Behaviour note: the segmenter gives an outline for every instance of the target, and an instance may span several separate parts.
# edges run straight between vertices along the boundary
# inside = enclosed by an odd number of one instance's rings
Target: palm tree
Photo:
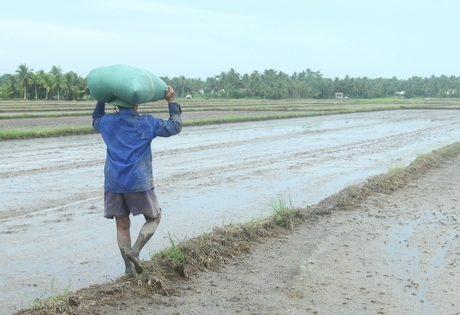
[[[68,99],[71,99],[75,101],[77,96],[80,96],[85,89],[81,78],[74,72],[71,71],[64,74],[64,80],[65,84],[64,88],[67,95]]]
[[[52,68],[50,72],[51,75],[54,76],[54,83],[52,87],[51,88],[52,90],[56,90],[56,95],[58,100],[60,100],[60,89],[64,87],[65,85],[65,83],[63,79],[62,70],[60,67],[61,66],[52,66]]]
[[[217,78],[215,77],[207,77],[204,83],[204,91],[209,95],[207,96],[212,96],[213,94],[219,90]]]
[[[24,100],[27,99],[27,87],[29,83],[30,79],[33,74],[33,69],[29,69],[29,67],[25,64],[20,64],[17,70],[16,71],[17,75],[18,83],[21,88],[23,88],[24,94]]]
[[[90,92],[88,86],[87,79],[80,76],[78,76],[78,85],[77,83],[78,89],[78,96],[80,99],[86,95],[90,95]]]
[[[433,74],[430,78],[426,78],[425,81],[425,87],[424,87],[429,97],[436,97],[438,94],[439,89],[438,84],[438,78],[436,78]]]
[[[30,79],[29,83],[34,86],[34,91],[35,97],[34,97],[36,101],[38,98],[38,87],[40,84],[41,77],[38,73],[34,73],[30,76]]]
[[[272,90],[266,83],[262,82],[261,83],[258,87],[258,91],[257,92],[258,96],[263,97],[261,98],[267,99],[271,97]]]
[[[183,97],[185,97],[190,89],[187,85],[187,79],[185,78],[186,77],[182,75],[179,77],[175,77],[171,79],[171,84],[172,86],[178,94],[178,96]]]
[[[231,89],[237,89],[241,87],[241,77],[239,73],[237,72],[232,68],[225,74],[225,83],[229,85],[224,88]]]
[[[51,74],[47,73],[44,73],[41,77],[40,83],[41,85],[45,90],[45,98],[47,101],[49,93],[51,90],[54,83],[54,78]]]
[[[52,68],[50,72],[50,74],[55,75],[53,76],[62,75],[62,68],[61,70],[60,66],[52,66]]]
[[[254,96],[256,96],[254,95],[260,96],[260,92],[262,88],[262,78],[260,73],[256,70],[254,70],[251,74],[248,81],[248,93],[249,93]]]
[[[42,78],[45,73],[46,72],[42,69],[41,69],[37,71],[36,70],[35,74],[38,78],[37,87],[37,92],[38,98],[44,98],[45,95],[44,95],[46,91],[45,90],[42,85]]]
[[[53,75],[54,80],[53,84],[51,88],[52,90],[56,90],[56,95],[58,100],[60,100],[60,90],[66,86],[65,77],[61,74],[57,74],[59,75]]]

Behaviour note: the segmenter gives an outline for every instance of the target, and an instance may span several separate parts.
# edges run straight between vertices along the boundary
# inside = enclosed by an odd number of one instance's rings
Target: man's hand
[[[168,90],[165,91],[165,98],[168,103],[175,102],[175,93],[174,89],[170,86],[168,86]]]

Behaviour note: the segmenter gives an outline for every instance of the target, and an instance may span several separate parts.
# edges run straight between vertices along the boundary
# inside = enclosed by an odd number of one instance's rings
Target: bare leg
[[[126,255],[131,249],[130,223],[130,219],[128,215],[127,217],[116,218],[117,236],[117,240],[120,251],[125,264],[125,274],[129,276],[134,277],[133,265],[129,259]]]
[[[140,263],[139,254],[141,250],[151,238],[154,234],[159,224],[161,219],[161,215],[156,218],[151,218],[144,215],[146,221],[142,227],[138,237],[134,245],[129,252],[126,253],[126,257],[133,263],[137,273],[139,274],[143,272],[143,269]]]

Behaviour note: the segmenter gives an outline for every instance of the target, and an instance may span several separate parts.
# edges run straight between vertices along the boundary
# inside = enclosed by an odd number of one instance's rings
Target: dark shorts
[[[104,192],[104,217],[111,219],[115,217],[125,217],[131,214],[135,215],[143,214],[151,218],[157,218],[161,213],[161,209],[158,203],[154,189],[143,192],[133,193],[114,193],[107,191]]]

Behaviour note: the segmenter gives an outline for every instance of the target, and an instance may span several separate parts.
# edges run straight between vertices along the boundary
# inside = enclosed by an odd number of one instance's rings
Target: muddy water
[[[423,110],[368,113],[187,128],[179,135],[171,138],[154,140],[154,168],[157,194],[163,210],[163,219],[154,237],[142,254],[143,259],[169,245],[168,232],[179,240],[209,231],[215,226],[270,215],[269,203],[279,198],[291,199],[294,206],[300,207],[316,203],[346,186],[357,183],[372,175],[388,171],[392,167],[405,166],[419,155],[451,143],[460,139],[459,116],[457,111],[435,111]],[[0,314],[7,314],[30,305],[34,299],[62,293],[69,285],[71,290],[111,280],[122,274],[124,268],[116,245],[114,221],[103,218],[102,188],[105,147],[99,135],[1,142],[0,191],[2,198],[0,209],[0,299]],[[142,218],[133,218],[133,230],[137,231],[142,223]]]

